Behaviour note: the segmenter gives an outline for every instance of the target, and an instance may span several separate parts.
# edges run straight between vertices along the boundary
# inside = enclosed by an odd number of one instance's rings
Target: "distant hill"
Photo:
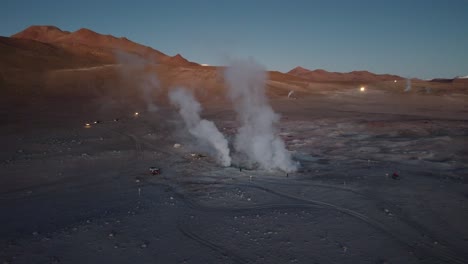
[[[11,36],[13,38],[29,39],[47,43],[51,43],[55,41],[57,39],[65,36],[71,33],[67,31],[63,31],[57,27],[53,26],[31,26],[26,29],[18,33]]]
[[[0,53],[4,53],[8,48],[9,52],[21,53],[25,53],[27,57],[32,57],[36,54],[44,59],[49,55],[55,58],[53,53],[69,54],[66,56],[77,57],[73,62],[79,61],[78,57],[84,58],[84,60],[90,63],[119,63],[118,53],[127,53],[138,56],[152,62],[178,66],[196,66],[200,64],[188,61],[179,54],[173,56],[169,56],[155,49],[134,42],[123,37],[119,38],[111,35],[104,35],[85,28],[72,32],[64,31],[54,26],[30,26],[24,30],[7,38],[2,38],[2,46],[0,46]],[[11,57],[9,62],[16,66],[21,66],[22,61],[15,62]],[[46,46],[50,49],[47,53],[43,50]],[[46,61],[44,66],[50,65]],[[29,67],[27,64],[22,67]],[[56,64],[61,65],[62,63]]]
[[[210,98],[220,96],[224,88],[221,72],[222,68],[213,66],[202,66],[186,59],[180,54],[169,56],[155,49],[134,42],[126,38],[101,34],[85,28],[72,32],[62,30],[54,26],[32,26],[9,37],[0,37],[0,92],[27,100],[29,95],[34,94],[44,96],[88,96],[92,98],[102,96],[115,96],[119,98],[135,98],[138,91],[132,88],[142,85],[146,85],[148,79],[153,80],[155,72],[162,91],[180,85],[192,88],[199,88],[203,96]],[[272,96],[285,96],[292,90],[303,93],[309,89],[307,81],[295,76],[278,72],[268,72],[269,78],[267,82],[268,94]]]
[[[429,81],[431,82],[448,83],[468,83],[468,76],[458,76],[454,78],[436,78]]]
[[[137,101],[143,97],[139,88],[155,83],[155,77],[157,77],[159,89],[157,93],[161,93],[173,87],[184,86],[196,90],[202,100],[217,100],[224,97],[225,87],[222,73],[223,67],[203,66],[187,60],[180,54],[169,56],[155,49],[134,42],[126,38],[100,34],[88,29],[82,29],[72,32],[64,31],[54,26],[32,26],[10,37],[0,37],[0,99],[8,100],[6,95],[27,102],[33,95],[42,98],[71,97],[87,101],[102,97],[110,97],[118,101],[132,100]],[[268,71],[266,85],[267,95],[273,97],[288,97],[292,90],[296,96],[357,87],[356,83],[365,84],[382,81],[389,81],[405,79],[399,76],[386,74],[376,74],[366,71],[355,71],[347,73],[331,72],[322,69],[314,70],[297,67],[287,73]],[[450,88],[450,92],[462,92],[466,90],[467,78],[456,78],[447,83],[438,81],[430,82],[413,79],[413,92],[426,92],[430,88],[431,94],[441,93]],[[384,84],[377,86],[383,89],[396,92],[405,90],[405,82],[390,85]],[[154,96],[162,100],[166,97]]]
[[[312,70],[306,69],[302,67],[297,67],[286,73],[311,81],[318,82],[374,82],[383,81],[400,80],[405,79],[399,76],[387,74],[376,74],[366,71],[353,71],[348,73],[332,72],[327,71],[322,69]]]

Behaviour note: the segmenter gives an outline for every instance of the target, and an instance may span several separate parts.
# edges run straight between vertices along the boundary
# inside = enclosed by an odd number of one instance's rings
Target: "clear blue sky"
[[[229,56],[252,56],[271,70],[287,71],[298,65],[311,69],[321,68],[331,71],[367,70],[378,73],[393,73],[408,77],[430,78],[435,77],[453,77],[459,75],[468,75],[468,0],[349,0],[307,1],[249,0],[194,0],[100,1],[96,0],[62,1],[43,0],[37,1],[3,0],[0,9],[0,35],[9,36],[31,25],[54,25],[64,30],[73,31],[85,27],[101,33],[127,37],[132,40],[152,47],[170,55],[180,53],[188,59],[196,62],[217,65],[224,64]]]

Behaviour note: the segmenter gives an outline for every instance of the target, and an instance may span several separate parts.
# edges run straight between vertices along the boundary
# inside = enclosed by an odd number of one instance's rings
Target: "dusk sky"
[[[468,0],[462,0],[406,0],[306,1],[236,1],[175,1],[86,1],[53,1],[49,0],[35,1],[7,0],[2,2],[0,10],[0,35],[9,36],[22,30],[31,25],[55,25],[63,30],[74,31],[84,27],[103,34],[109,34],[119,37],[124,36],[134,41],[154,48],[172,56],[178,53],[192,61],[214,65],[225,65],[229,57],[252,56],[270,70],[288,71],[297,66],[313,69],[321,68],[330,71],[346,72],[356,70],[367,70],[377,73],[390,73],[408,77],[426,78],[463,76],[468,75]]]

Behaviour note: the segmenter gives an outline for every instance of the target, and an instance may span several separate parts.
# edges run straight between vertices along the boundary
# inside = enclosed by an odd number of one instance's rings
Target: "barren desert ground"
[[[0,223],[0,260],[7,263],[468,263],[468,147],[468,99],[464,93],[411,93],[393,92],[377,84],[363,92],[351,85],[347,87],[311,84],[311,92],[298,92],[295,99],[287,97],[288,88],[270,99],[273,109],[281,115],[277,131],[300,166],[297,172],[268,171],[237,164],[225,168],[217,164],[208,150],[198,144],[186,130],[177,111],[167,104],[159,104],[157,112],[147,112],[142,106],[130,105],[117,109],[74,108],[65,100],[56,105],[26,106],[13,110],[8,102],[2,104],[1,146]],[[237,128],[237,120],[230,104],[202,100],[202,116],[213,121],[231,144]],[[161,167],[161,175],[150,175],[148,167]]]

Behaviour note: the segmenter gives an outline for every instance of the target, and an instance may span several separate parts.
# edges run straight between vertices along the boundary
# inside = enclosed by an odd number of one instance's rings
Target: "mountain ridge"
[[[107,52],[109,56],[116,51],[131,53],[150,60],[155,60],[155,62],[177,66],[198,66],[199,64],[188,60],[179,54],[172,56],[167,55],[162,52],[151,47],[134,42],[125,37],[116,37],[112,35],[105,35],[86,28],[81,28],[73,32],[65,31],[55,26],[47,25],[33,25],[13,35],[9,38],[32,40],[50,44],[63,47],[71,51],[76,47],[83,49],[87,48],[92,52]]]
[[[299,65],[286,73],[292,75],[311,81],[324,82],[329,82],[340,81],[344,82],[353,81],[371,82],[384,81],[403,80],[404,78],[400,76],[396,75],[388,74],[377,74],[364,70],[357,70],[349,72],[341,73],[343,72],[332,72],[321,69],[310,70],[300,66]]]

